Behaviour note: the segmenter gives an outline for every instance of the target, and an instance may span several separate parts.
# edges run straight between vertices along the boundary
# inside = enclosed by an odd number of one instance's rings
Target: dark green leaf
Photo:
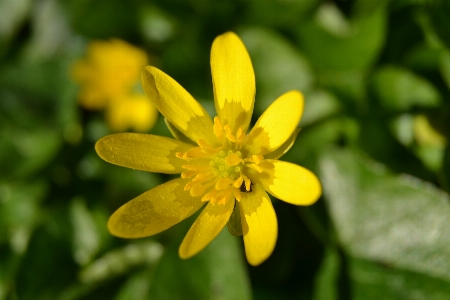
[[[338,288],[338,280],[340,273],[340,267],[341,263],[340,259],[339,254],[336,249],[330,247],[327,248],[321,265],[315,280],[314,296],[313,300],[334,300],[339,299]]]
[[[163,300],[179,299],[183,299],[188,295],[193,299],[223,300],[228,299],[232,300],[237,299],[251,299],[251,292],[242,255],[242,250],[238,242],[239,237],[235,237],[229,234],[227,230],[222,230],[222,232],[212,241],[210,245],[197,255],[187,260],[181,260],[178,256],[178,244],[174,244],[168,248],[166,252],[158,266],[151,285],[150,294],[150,298]]]
[[[371,80],[371,89],[381,104],[385,109],[397,111],[398,110],[408,110],[415,106],[428,107],[434,107],[440,104],[441,100],[441,97],[437,89],[428,81],[424,78],[417,75],[406,69],[394,66],[384,66],[376,71]]]
[[[366,68],[373,63],[380,51],[384,41],[384,35],[386,24],[386,11],[382,1],[377,8],[368,14],[367,13],[356,15],[351,19],[347,21],[340,11],[331,4],[326,3],[321,6],[314,18],[298,27],[298,34],[299,42],[306,55],[317,68],[327,70],[361,70]]]
[[[255,71],[257,83],[257,93],[255,105],[256,113],[260,114],[274,101],[284,93],[294,89],[304,92],[312,87],[314,79],[309,63],[305,59],[292,44],[279,34],[273,31],[260,28],[248,28],[240,31],[240,36],[243,40],[250,54]]]

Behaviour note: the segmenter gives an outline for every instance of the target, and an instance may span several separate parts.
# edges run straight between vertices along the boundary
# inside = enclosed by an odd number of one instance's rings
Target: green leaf
[[[350,279],[352,287],[353,300],[377,300],[381,299],[388,300],[396,300],[400,299],[419,300],[423,299],[432,300],[436,300],[447,299],[450,294],[450,282],[430,277],[417,273],[400,269],[395,269],[389,266],[358,259],[350,258],[348,267]]]
[[[302,49],[311,61],[313,65],[322,70],[361,70],[370,66],[374,61],[381,50],[384,41],[386,24],[386,13],[384,1],[381,1],[377,8],[365,13],[355,12],[348,22],[338,9],[329,3],[324,3],[317,12],[315,17],[298,27],[298,39]]]
[[[187,260],[181,260],[178,255],[178,243],[174,244],[168,248],[161,260],[155,273],[150,289],[150,298],[162,300],[169,299],[185,299],[187,294],[192,299],[218,300],[251,299],[251,290],[242,255],[242,251],[238,238],[230,235],[225,228],[211,243],[208,247],[194,257]]]
[[[334,300],[338,299],[338,281],[340,273],[340,269],[341,263],[338,251],[334,248],[328,247],[325,252],[324,258],[320,267],[317,275],[315,279],[314,295],[313,300]]]
[[[394,66],[385,66],[378,69],[371,78],[370,86],[372,91],[382,106],[388,110],[401,111],[410,109],[415,106],[428,107],[433,107],[438,106],[441,102],[441,97],[438,91],[430,82],[406,69]]]
[[[429,19],[436,33],[439,37],[442,42],[450,49],[450,34],[448,30],[450,27],[450,19],[447,17],[450,13],[450,3],[446,1],[439,1],[435,0],[435,4],[434,2],[433,5],[428,5]]]
[[[1,207],[0,214],[0,228],[4,228],[0,234],[0,242],[8,240],[11,245],[13,252],[21,254],[25,252],[27,248],[29,239],[34,228],[40,220],[41,214],[41,210],[40,205],[46,195],[48,186],[45,182],[40,180],[27,183],[0,183],[0,190]]]
[[[29,13],[31,9],[32,0],[19,0],[15,1],[1,1],[0,4],[0,58],[6,53],[9,48],[9,43],[13,38],[20,30],[20,27],[26,18]]]
[[[339,112],[341,109],[341,104],[339,100],[335,95],[324,90],[315,90],[305,95],[305,110],[301,120],[300,127],[304,126],[309,125]]]
[[[248,10],[247,18],[250,23],[262,24],[268,26],[274,26],[278,27],[291,28],[297,24],[299,19],[300,19],[308,13],[316,6],[319,1],[317,0],[287,1],[259,0],[248,1]]]
[[[117,300],[127,300],[131,299],[136,300],[145,300],[150,298],[148,296],[150,287],[149,283],[155,270],[148,268],[145,269],[140,271],[132,275],[122,287],[114,299]]]
[[[49,162],[57,153],[61,146],[62,142],[57,130],[53,128],[40,127],[30,130],[14,127],[9,125],[5,125],[0,130],[0,138],[2,142],[0,145],[0,163],[2,166],[2,172],[1,177],[12,178],[22,178],[31,175],[46,166]]]
[[[83,199],[76,198],[72,200],[70,207],[70,217],[73,227],[72,246],[74,254],[74,258],[77,263],[81,265],[85,265],[91,261],[93,257],[98,251],[100,247],[100,235],[98,231],[93,217],[87,207]]]
[[[70,19],[72,22],[72,27],[78,32],[86,36],[98,38],[123,37],[135,33],[138,28],[138,17],[137,6],[118,0],[107,1],[109,2],[95,1],[72,1],[71,6],[66,10],[71,12]]]
[[[314,79],[310,65],[304,57],[292,44],[279,34],[270,30],[259,28],[246,28],[238,33],[243,40],[250,54],[255,71],[257,85],[257,100],[255,104],[256,113],[260,114],[276,99],[284,93],[294,89],[304,92],[312,87]]]
[[[315,157],[322,152],[324,148],[331,144],[336,143],[343,138],[345,142],[351,143],[355,141],[359,131],[359,124],[352,119],[339,116],[332,118],[323,121],[314,126],[309,127],[302,129],[291,149],[283,156],[283,160],[300,163],[301,165],[306,166],[305,163],[311,162],[312,158]]]
[[[383,165],[376,164],[368,159],[349,150],[330,149],[324,153],[320,161],[321,178],[330,214],[337,231],[340,242],[346,251],[351,255],[355,257],[379,262],[395,268],[450,282],[450,228],[447,223],[450,218],[450,209],[449,196],[430,184],[408,175],[395,175],[388,172]]]
[[[439,70],[448,88],[450,89],[450,51],[447,50],[442,52],[440,57],[439,64]]]

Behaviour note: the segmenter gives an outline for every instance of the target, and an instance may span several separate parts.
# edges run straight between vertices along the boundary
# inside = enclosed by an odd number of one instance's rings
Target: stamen
[[[223,126],[219,118],[216,116],[214,119],[213,131],[219,142],[223,145],[226,143],[226,137],[224,136],[223,127]]]
[[[216,182],[215,187],[215,189],[220,190],[218,191],[223,190],[229,187],[233,182],[230,178],[226,177],[222,178],[221,178]]]
[[[206,184],[197,183],[193,181],[190,182],[192,183],[196,183],[190,188],[190,192],[191,196],[196,197],[203,195],[206,189],[210,187],[210,186],[214,184],[214,181]]]
[[[194,147],[185,152],[177,152],[176,157],[184,160],[191,161],[196,159],[200,160],[181,166],[187,171],[181,173],[181,178],[189,178],[190,182],[185,185],[184,190],[190,192],[191,196],[196,197],[201,197],[201,201],[209,201],[213,204],[218,204],[223,205],[228,201],[241,200],[242,196],[242,192],[252,192],[252,183],[250,179],[244,175],[247,166],[261,173],[264,169],[258,165],[264,158],[262,155],[251,155],[245,158],[240,150],[242,144],[246,138],[245,132],[240,128],[232,134],[230,124],[222,126],[221,120],[216,116],[214,120],[213,130],[216,137],[221,146],[217,147],[211,145],[203,139],[197,140],[198,147]]]
[[[196,177],[191,181],[195,181],[198,182],[198,181],[202,182],[207,181],[212,179],[213,171],[209,171],[207,172],[203,172],[196,175]]]
[[[217,194],[216,196],[212,197],[210,201],[212,201],[213,204],[221,204],[221,205],[225,204],[227,199],[231,198],[232,193],[232,189],[228,189],[223,191],[222,191]]]
[[[243,132],[241,127],[239,127],[239,128],[236,135],[237,139],[237,143],[240,144],[244,141],[245,137],[245,133]]]
[[[234,184],[233,184],[235,188],[240,188],[244,179],[241,175],[237,180],[235,180]]]
[[[247,167],[251,168],[255,170],[259,173],[262,173],[263,172],[263,168],[256,164],[247,164]]]
[[[189,170],[191,171],[186,171],[181,173],[181,178],[190,178],[196,175],[197,173],[198,175],[198,171],[197,171]]]
[[[192,186],[194,183],[195,182],[191,181],[187,183],[184,188],[184,191],[190,190]]]
[[[225,162],[228,166],[233,167],[231,166],[236,166],[241,163],[244,163],[244,160],[237,155],[236,153],[231,153],[233,154],[229,154],[225,159]]]
[[[237,141],[235,136],[231,133],[231,129],[229,125],[228,124],[224,126],[224,129],[226,133],[226,137],[231,141],[235,143],[237,142],[235,141]]]
[[[239,189],[237,188],[232,189],[234,190],[234,196],[237,201],[240,201],[241,199],[241,193]]]
[[[265,158],[261,155],[252,155],[252,159],[254,163],[258,164]]]
[[[197,141],[198,145],[199,145],[203,152],[207,153],[214,154],[220,151],[223,147],[224,146],[217,147],[215,148],[211,146],[205,141],[201,139],[200,139],[198,140]]]
[[[206,188],[206,187],[200,184],[201,183],[195,183],[190,190],[190,192],[191,196],[196,197],[197,197],[203,194]]]
[[[246,191],[249,192],[251,191],[251,181],[248,177],[244,176],[243,176],[244,178]]]
[[[219,139],[223,137],[223,134],[222,125],[219,118],[216,116],[215,115],[214,120],[213,130],[217,138]]]
[[[211,199],[212,198],[217,195],[218,191],[215,189],[213,189],[207,193],[203,196],[201,200],[203,201],[207,201]]]
[[[201,147],[196,147],[194,148],[193,148],[184,153],[183,157],[181,157],[185,160],[193,160],[193,159],[209,157],[213,154],[211,153],[205,153]]]
[[[211,169],[210,167],[202,165],[182,165],[182,168],[189,169],[187,170],[203,171],[207,171]]]

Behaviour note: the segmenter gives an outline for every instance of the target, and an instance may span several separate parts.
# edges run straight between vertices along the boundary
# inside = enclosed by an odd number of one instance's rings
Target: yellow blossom
[[[260,117],[252,129],[248,131],[254,104],[255,88],[255,78],[250,58],[244,45],[236,34],[229,32],[217,37],[212,45],[211,56],[211,67],[217,116],[212,119],[201,105],[173,79],[155,67],[145,67],[142,71],[142,84],[147,95],[165,118],[170,130],[176,139],[145,134],[125,133],[106,136],[96,143],[96,152],[107,162],[135,169],[170,174],[181,174],[180,178],[175,179],[151,189],[120,207],[109,219],[108,228],[113,235],[125,238],[136,238],[150,236],[165,230],[190,216],[204,206],[202,211],[186,235],[179,249],[180,258],[192,257],[208,245],[227,224],[231,233],[243,236],[247,261],[253,265],[260,265],[272,252],[276,243],[278,227],[275,212],[267,192],[279,199],[295,205],[311,205],[321,196],[321,184],[312,172],[300,166],[278,160],[292,145],[298,132],[296,128],[302,115],[304,102],[302,94],[297,91],[290,91],[280,96]]]
[[[134,90],[140,79],[140,69],[149,63],[145,52],[119,39],[113,39],[109,41],[94,41],[89,44],[86,57],[78,61],[73,65],[72,72],[72,77],[81,87],[78,99],[81,106],[90,110],[106,109],[106,118],[111,128],[115,131],[123,131],[129,128],[133,128],[138,131],[148,131],[154,124],[157,117],[157,110],[144,95],[136,94]]]
[[[131,128],[139,132],[144,132],[153,127],[157,120],[157,110],[144,94],[140,94],[134,93],[115,98],[107,108],[106,111],[106,120],[113,131],[120,132]]]

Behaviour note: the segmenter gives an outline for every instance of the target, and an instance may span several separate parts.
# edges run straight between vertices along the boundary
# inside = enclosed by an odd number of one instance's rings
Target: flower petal
[[[199,139],[203,139],[211,144],[217,143],[216,139],[213,132],[213,123],[210,117],[206,111],[185,89],[169,76],[155,67],[147,66],[142,69],[141,75],[143,88],[145,92],[155,106],[167,120],[185,135],[195,142]]]
[[[275,247],[278,228],[276,215],[268,195],[260,185],[256,184],[253,187],[251,192],[245,193],[241,193],[242,197],[239,202],[241,214],[243,236],[244,240],[246,256],[248,261],[251,265],[256,266],[260,264],[269,257]]]
[[[258,177],[258,180],[270,194],[279,199],[295,205],[310,205],[317,201],[321,195],[322,191],[320,182],[314,173],[298,165],[282,161],[269,159],[261,162],[260,164],[264,170],[261,174],[252,177]]]
[[[291,91],[282,95],[273,103],[267,109],[258,120],[252,129],[244,142],[244,148],[249,151],[249,153],[257,155],[264,155],[275,150],[284,144],[294,132],[299,122],[303,112],[304,102],[303,95],[297,91]]]
[[[187,218],[197,211],[204,204],[199,197],[192,197],[189,192],[184,190],[185,185],[191,180],[179,178],[158,186],[144,193],[125,204],[115,211],[108,221],[108,229],[112,235],[124,238],[139,238],[153,235],[165,230]]]
[[[189,144],[193,144],[196,146],[198,145],[191,140],[185,135],[180,131],[172,124],[165,118],[164,119],[165,123],[171,133],[174,138],[181,141]]]
[[[278,159],[284,155],[285,153],[289,151],[289,150],[293,145],[297,137],[297,136],[301,129],[300,128],[296,128],[294,132],[288,139],[285,143],[284,143],[278,148],[275,151],[271,152],[264,156],[264,158],[269,159]]]
[[[178,152],[185,152],[194,147],[193,146],[174,139],[149,134],[129,133],[120,133],[106,136],[97,141],[95,148],[99,156],[107,162],[121,166],[145,171],[172,174],[181,173],[185,171],[181,166],[187,162],[174,156]]]
[[[237,35],[231,32],[228,32],[219,36],[214,40],[211,51],[211,66],[216,110],[223,125],[229,125],[232,133],[236,133],[240,126],[245,133],[246,132],[250,122],[254,104],[255,90],[255,77],[253,67],[248,53],[243,43]]]
[[[227,223],[233,210],[235,202],[233,198],[233,201],[226,201],[225,205],[213,204],[210,201],[191,227],[179,248],[179,256],[183,259],[190,258],[205,248],[220,232]]]

